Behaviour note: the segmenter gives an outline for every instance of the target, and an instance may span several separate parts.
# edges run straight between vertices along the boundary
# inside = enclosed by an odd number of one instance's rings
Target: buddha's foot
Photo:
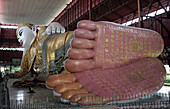
[[[47,86],[51,86],[54,87],[54,94],[61,97],[61,101],[64,102],[70,102],[73,106],[74,104],[87,105],[93,105],[106,104],[111,102],[128,101],[143,97],[154,93],[160,89],[163,85],[165,81],[166,77],[166,72],[164,67],[162,63],[159,59],[155,58],[143,58],[143,59],[135,61],[132,62],[126,65],[112,69],[97,69],[82,71],[84,72],[65,74],[57,74],[52,76],[47,79],[46,84]]]
[[[119,24],[107,22],[96,22],[84,20],[85,21],[80,21],[77,28],[74,33],[75,37],[72,41],[72,44],[71,42],[72,47],[69,51],[68,54],[69,58],[66,62],[65,64],[65,68],[70,72],[78,72],[97,68],[104,69],[113,68],[121,66],[121,65],[129,63],[130,61],[140,59],[144,57],[156,57],[160,55],[163,50],[164,45],[163,42],[162,38],[159,33],[156,32],[151,30],[132,27],[123,26]]]

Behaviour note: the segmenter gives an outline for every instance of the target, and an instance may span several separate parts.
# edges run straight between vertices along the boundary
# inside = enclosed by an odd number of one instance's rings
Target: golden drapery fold
[[[42,60],[43,62],[42,55],[43,45],[45,40],[48,36],[46,33],[46,35],[42,37],[41,35],[43,32],[41,31],[39,31],[35,39],[31,45],[27,50],[22,60],[22,64],[21,69],[19,75],[21,77],[25,75],[29,72],[30,72],[32,65],[33,67],[33,69],[36,74],[36,75],[41,73],[43,65],[42,67]],[[67,41],[73,34],[72,30],[71,32],[67,32],[60,34],[55,34],[48,40],[47,47],[47,76],[49,73],[49,62],[53,60],[55,60],[55,50],[59,49],[60,47],[64,46]],[[43,28],[43,31],[46,29],[47,28]]]

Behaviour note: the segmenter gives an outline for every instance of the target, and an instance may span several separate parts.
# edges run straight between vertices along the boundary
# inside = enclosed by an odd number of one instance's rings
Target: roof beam
[[[111,12],[113,13],[120,17],[121,18],[122,18],[124,17],[114,11]]]
[[[125,4],[123,6],[127,8],[132,11],[132,13],[136,11],[134,10]],[[119,4],[122,5],[122,1],[118,1]]]
[[[114,8],[112,7],[106,12],[102,14],[102,15],[97,18],[93,19],[96,20],[97,20],[111,13],[117,9],[118,9],[124,5],[129,3],[133,0],[129,0],[122,3],[122,4],[115,7]],[[99,5],[97,6],[102,6],[101,5],[103,6],[104,3],[106,3],[105,1],[103,4],[103,2]],[[119,17],[122,17],[124,16],[121,16],[119,13]],[[108,2],[109,0],[104,0]],[[113,4],[113,2],[109,3],[111,2],[108,3],[112,4],[111,3]],[[114,18],[113,20],[115,20]],[[102,7],[100,7],[100,8],[101,8]]]
[[[152,0],[151,2],[146,1],[148,0],[143,0],[146,4],[147,2],[147,4],[149,7],[152,6],[153,2],[156,0]],[[153,6],[155,9],[156,7]]]
[[[169,18],[170,14],[165,8],[159,0],[156,0],[159,4],[164,10]]]
[[[130,6],[124,5],[126,7],[133,12],[137,12],[136,11],[129,7]]]
[[[168,34],[168,37],[170,37],[170,31],[168,29],[163,23],[160,19],[157,19],[157,20],[162,26]]]
[[[96,11],[92,11],[92,21],[93,19],[93,13],[98,14],[96,15],[101,15]],[[108,19],[106,20],[112,21],[112,20],[105,16],[102,17],[106,19]]]
[[[110,11],[115,14],[121,18],[123,18],[123,16],[122,16],[116,12],[114,11]],[[109,11],[110,10],[107,6],[103,5],[105,9],[106,7]],[[121,5],[122,5],[122,4],[121,3]]]

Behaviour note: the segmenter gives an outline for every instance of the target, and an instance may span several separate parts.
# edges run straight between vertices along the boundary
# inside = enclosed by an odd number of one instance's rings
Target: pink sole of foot
[[[124,64],[126,64],[134,60],[140,59],[146,57],[156,57],[160,55],[162,51],[164,46],[163,41],[160,35],[156,32],[151,30],[138,28],[123,26],[118,24],[106,22],[96,22],[88,21],[84,20],[86,21],[80,21],[78,24],[78,28],[75,32],[75,37],[72,42],[72,48],[68,54],[70,58],[65,64],[66,69],[71,72],[78,72],[86,70],[99,68],[104,69],[106,69],[118,67]]]
[[[114,100],[115,101],[129,100],[134,99],[152,94],[159,90],[163,85],[165,81],[166,77],[166,72],[164,67],[161,61],[156,58],[146,58],[141,60],[140,60],[124,66],[112,69],[108,69],[104,70],[100,69],[89,70],[82,72],[78,73],[74,73],[75,77],[76,77],[76,81],[79,81],[82,85],[82,87],[86,88],[89,92],[94,93],[94,94],[105,98],[105,104]],[[88,105],[90,104],[85,104]]]

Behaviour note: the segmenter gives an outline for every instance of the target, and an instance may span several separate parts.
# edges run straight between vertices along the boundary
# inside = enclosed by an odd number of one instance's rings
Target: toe
[[[62,83],[71,83],[75,82],[75,76],[73,74],[69,73],[70,74],[57,74],[49,77],[46,81],[46,86],[49,88],[53,88],[57,85],[61,84]]]
[[[81,71],[93,69],[95,66],[94,60],[93,59],[83,60],[76,60],[68,59],[65,63],[65,67],[67,71],[72,72],[81,72]]]
[[[86,89],[82,88],[80,89],[74,89],[67,91],[62,94],[62,98],[66,100],[68,100],[73,96],[77,94],[84,93],[88,93],[88,91]]]
[[[81,20],[83,21],[79,21],[77,25],[78,28],[81,28],[91,30],[96,30],[97,26],[95,22],[88,20]]]
[[[94,55],[94,51],[89,49],[77,49],[73,48],[69,50],[68,55],[70,59],[89,59],[93,57]]]
[[[91,31],[84,29],[76,29],[74,33],[76,38],[80,38],[89,39],[95,39],[97,36],[96,31]]]
[[[92,93],[80,93],[76,94],[70,98],[70,102],[73,103],[78,103],[78,102],[81,98],[90,96],[94,96],[94,94]]]
[[[91,96],[85,96],[81,98],[78,102],[80,105],[101,105],[106,103],[103,97],[93,95]]]
[[[72,41],[71,46],[74,48],[80,48],[89,49],[94,48],[95,42],[94,40],[90,40],[81,38],[74,38]]]
[[[55,85],[54,92],[55,92],[59,94],[61,94],[67,91],[74,89],[80,89],[81,88],[81,84],[79,82],[76,82],[72,83],[63,83],[56,86]]]

